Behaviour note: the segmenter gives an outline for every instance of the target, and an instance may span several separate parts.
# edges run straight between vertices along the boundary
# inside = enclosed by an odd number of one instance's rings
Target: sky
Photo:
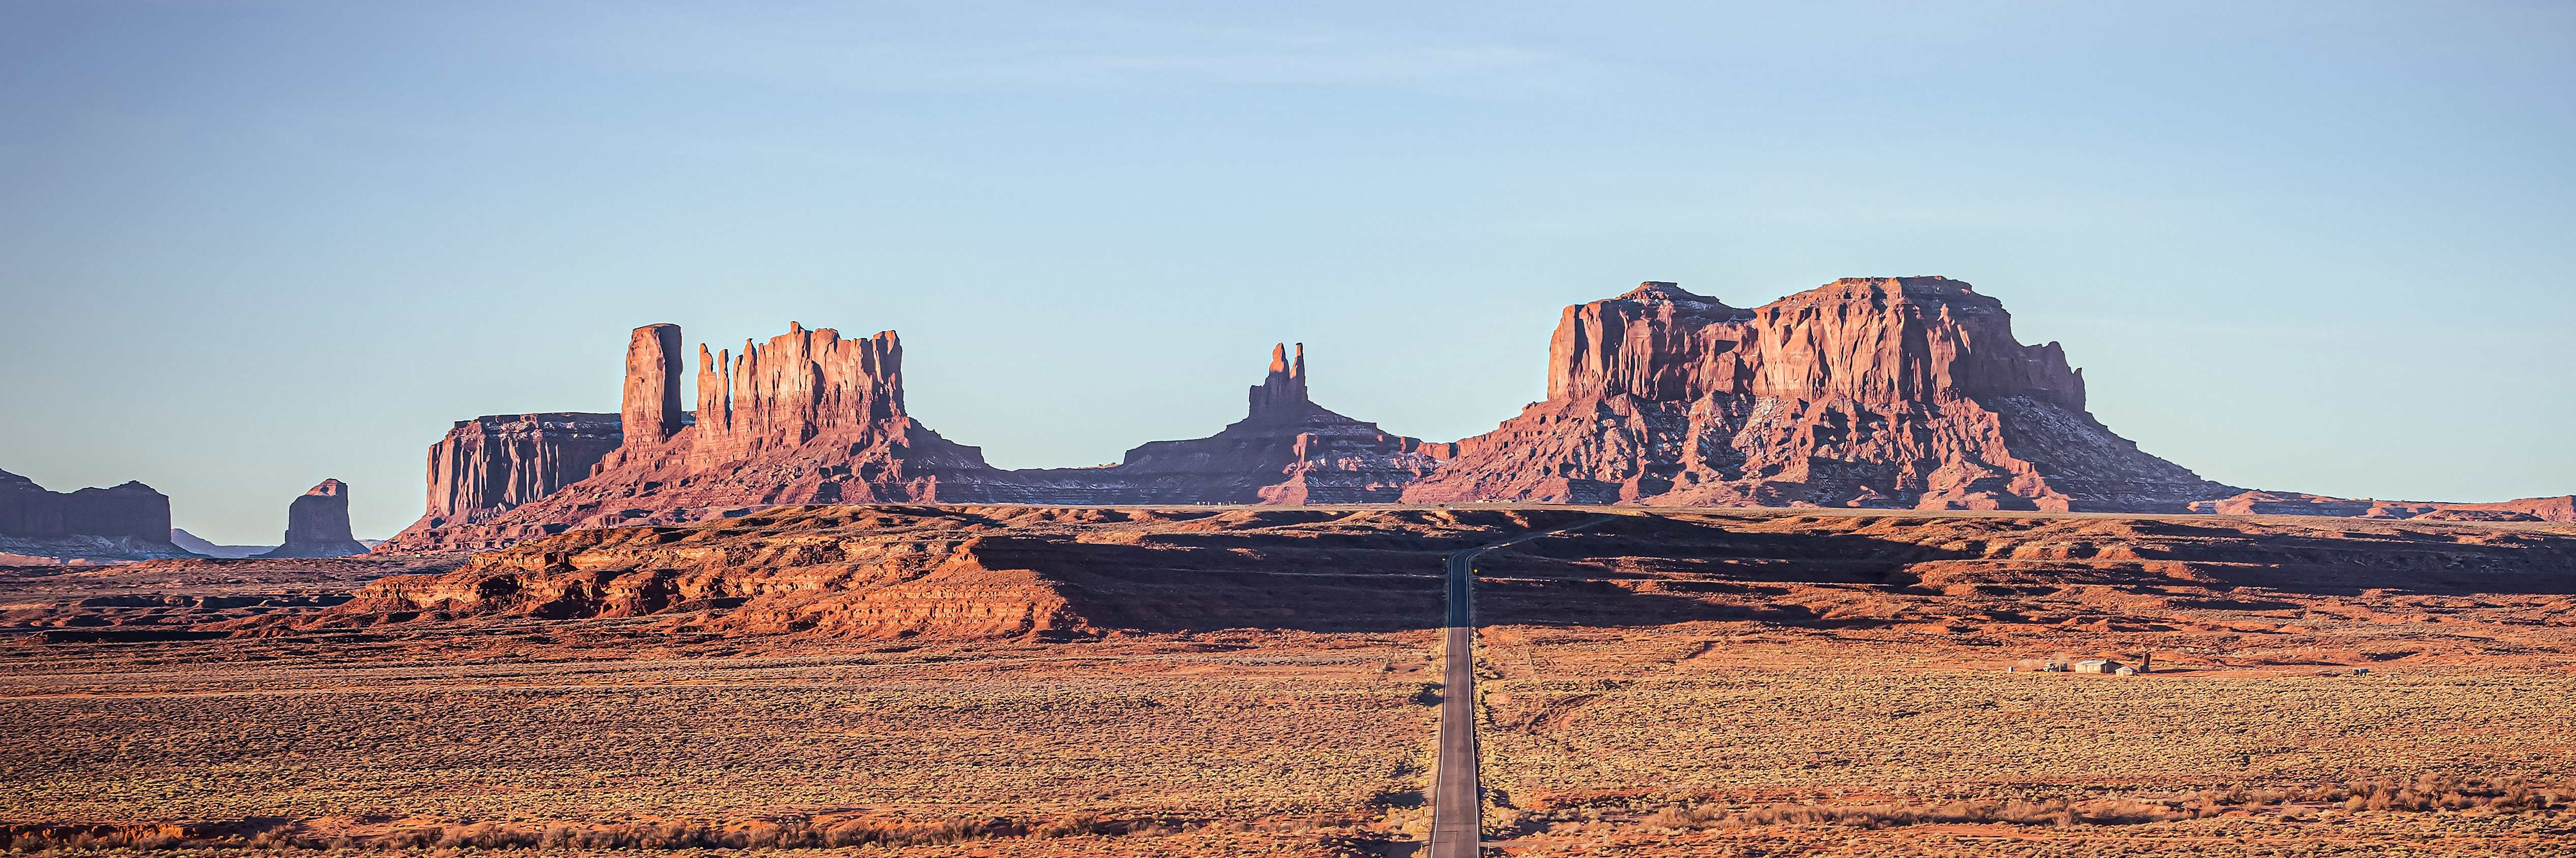
[[[358,536],[389,536],[422,512],[424,451],[456,421],[482,414],[617,409],[626,331],[664,321],[718,347],[805,326],[902,333],[913,416],[1005,467],[1105,464],[1144,440],[1205,436],[1238,417],[1275,341],[1304,341],[1318,403],[1404,434],[1442,441],[1483,432],[1543,395],[1546,340],[1561,308],[1660,279],[1746,307],[1846,276],[1945,275],[2004,301],[2023,342],[2059,341],[2088,378],[2094,415],[2147,450],[2229,484],[2358,497],[2483,500],[2576,492],[2576,386],[2568,373],[2576,312],[2576,5],[2549,3],[1388,4],[169,2],[0,0],[0,344],[0,466],[56,490],[143,480],[171,497],[175,524],[222,543],[275,543],[290,499],[325,477],[348,481]]]

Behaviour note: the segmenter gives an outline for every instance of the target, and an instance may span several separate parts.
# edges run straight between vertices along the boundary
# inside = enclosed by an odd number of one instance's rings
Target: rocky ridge
[[[1440,553],[1591,518],[1597,510],[1562,506],[1074,507],[1015,505],[790,506],[700,523],[582,530],[530,540],[422,574],[375,579],[336,607],[227,621],[211,627],[254,636],[425,623],[651,618],[619,628],[648,634],[883,639],[1079,638],[1248,628],[1375,632],[1435,628],[1441,621]],[[2563,613],[2575,588],[2564,572],[2576,558],[2576,525],[2453,522],[1915,512],[1911,511],[1634,510],[1487,557],[1478,608],[1502,623],[1604,626],[1754,619],[1848,630],[1886,621],[1895,601],[1910,602],[1964,627],[2101,633],[2175,622],[2160,612],[2199,606],[2279,605],[2293,594],[2390,594],[2438,601],[2444,593],[2535,594],[2534,617]]]

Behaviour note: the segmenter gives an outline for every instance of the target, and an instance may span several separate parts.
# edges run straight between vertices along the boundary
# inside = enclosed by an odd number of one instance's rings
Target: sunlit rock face
[[[917,420],[904,403],[902,343],[892,330],[859,339],[791,323],[786,334],[721,350],[698,346],[694,399],[683,400],[680,330],[667,324],[639,327],[629,339],[620,415],[537,415],[459,430],[432,453],[430,514],[380,551],[488,548],[575,528],[696,521],[779,504],[922,503],[1140,504],[1533,501],[2060,510],[2171,511],[2238,492],[2140,451],[2087,414],[2083,379],[2056,344],[2021,345],[2001,304],[1956,280],[1925,278],[1846,279],[1748,310],[1655,281],[1618,297],[1566,308],[1549,347],[1547,398],[1492,432],[1450,444],[1427,444],[1326,409],[1312,399],[1303,346],[1275,345],[1262,381],[1248,390],[1245,418],[1203,438],[1143,443],[1109,467],[1006,470],[990,467],[978,448],[949,441]],[[596,455],[577,479],[567,470]]]
[[[1744,310],[1663,282],[1648,282],[1621,296],[1566,308],[1550,344],[1548,398],[1484,435],[1428,448],[1444,465],[1403,494],[1416,502],[1488,500],[1983,509],[2182,511],[2189,502],[2234,492],[2139,450],[2085,412],[2083,379],[2056,343],[2026,347],[2016,340],[2002,304],[1946,277],[1846,279]]]

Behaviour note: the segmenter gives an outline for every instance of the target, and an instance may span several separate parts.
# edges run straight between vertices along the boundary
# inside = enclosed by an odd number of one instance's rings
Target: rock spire
[[[1281,423],[1302,419],[1312,407],[1308,394],[1303,344],[1297,342],[1293,359],[1289,356],[1287,344],[1274,344],[1268,373],[1263,382],[1250,388],[1247,420],[1263,423]]]
[[[623,440],[627,444],[657,445],[679,431],[684,413],[681,402],[680,387],[682,381],[681,328],[673,324],[653,324],[633,329],[627,351],[622,411]]]

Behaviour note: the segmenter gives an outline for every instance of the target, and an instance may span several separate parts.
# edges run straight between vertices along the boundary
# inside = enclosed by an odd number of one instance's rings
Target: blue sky
[[[1545,341],[1559,308],[1659,278],[1748,307],[1843,276],[1946,274],[2007,302],[2024,342],[2062,341],[2090,381],[2094,414],[2144,447],[2227,483],[2355,496],[2477,500],[2576,492],[2576,386],[2568,377],[2576,224],[2576,5],[2541,3],[1523,5],[1165,4],[120,3],[11,0],[0,5],[0,332],[15,358],[0,388],[0,466],[59,490],[140,479],[171,495],[177,524],[224,542],[274,542],[290,497],[327,476],[350,481],[360,536],[386,536],[420,513],[423,451],[456,419],[497,412],[615,409],[625,331],[662,321],[719,346],[806,326],[902,331],[915,416],[1006,467],[1103,463],[1143,440],[1201,436],[1236,418],[1274,340],[1306,341],[1319,402],[1402,433],[1443,441],[1484,431],[1542,394]]]

